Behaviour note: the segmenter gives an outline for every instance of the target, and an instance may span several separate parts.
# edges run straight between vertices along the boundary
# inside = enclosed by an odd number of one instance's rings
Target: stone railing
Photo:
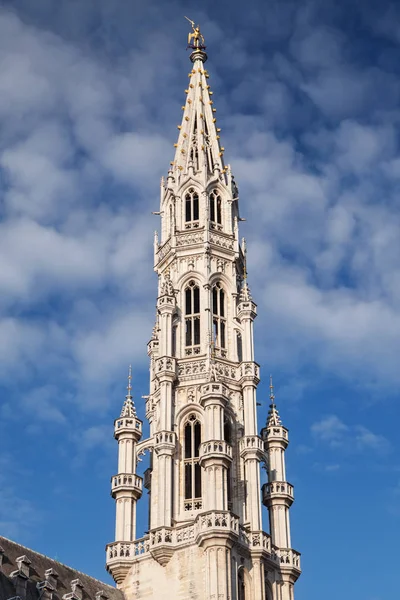
[[[248,531],[239,525],[239,518],[227,511],[209,511],[199,515],[194,523],[175,528],[161,527],[154,530],[144,537],[131,542],[116,542],[109,544],[106,549],[107,553],[107,566],[120,561],[130,562],[144,555],[161,546],[168,546],[172,548],[178,548],[193,543],[197,536],[205,533],[209,530],[216,530],[231,533],[238,537],[238,541],[252,550],[262,550],[270,555],[270,559],[282,568],[292,568],[301,571],[300,553],[290,548],[279,548],[272,546],[270,536],[262,531]]]
[[[178,233],[176,235],[176,246],[178,247],[198,244],[203,243],[204,237],[204,233],[202,229],[197,231]]]
[[[137,491],[141,493],[142,491],[143,482],[142,478],[134,474],[121,473],[116,475],[111,478],[111,487],[112,493],[125,489],[126,490],[133,490]]]
[[[294,498],[294,493],[293,486],[289,483],[285,481],[275,481],[264,484],[262,487],[263,500],[271,499],[275,497],[279,497],[283,495],[288,496],[292,501]]]
[[[201,444],[200,453],[200,458],[212,457],[221,457],[231,459],[232,457],[232,446],[225,441],[221,440],[209,440]]]
[[[256,451],[258,453],[264,453],[264,442],[259,436],[255,435],[249,435],[247,436],[243,436],[239,441],[239,448],[240,454],[245,453],[250,450]]]
[[[268,534],[263,531],[253,531],[249,533],[249,544],[251,548],[256,549],[262,549],[271,554],[271,538]]]
[[[202,514],[197,517],[195,525],[196,533],[198,534],[207,530],[212,529],[224,530],[229,531],[239,536],[239,518],[227,511],[209,511]]]
[[[154,445],[156,446],[160,444],[171,444],[175,445],[176,438],[176,434],[175,433],[170,431],[163,430],[158,432],[155,435],[155,443]]]
[[[241,364],[240,369],[240,378],[243,379],[248,379],[253,380],[251,379],[259,380],[260,376],[260,369],[258,364],[254,362],[245,362]]]
[[[171,249],[171,239],[168,239],[163,245],[158,247],[157,253],[157,257],[158,261],[161,261],[168,254]]]
[[[138,557],[149,552],[150,546],[149,535],[131,542],[116,542],[108,544],[106,548],[107,552],[107,564],[121,560],[128,560],[132,561]]]
[[[120,430],[127,429],[131,431],[133,428],[137,432],[141,434],[142,432],[142,424],[141,420],[135,417],[120,417],[115,422],[115,431],[117,434]]]
[[[272,547],[271,558],[282,568],[288,567],[289,568],[294,568],[299,571],[301,570],[300,553],[295,550],[288,548],[289,549],[282,548]]]
[[[176,362],[174,358],[168,357],[161,357],[155,361],[157,375],[160,376],[164,374],[171,376],[174,376],[176,371]]]
[[[224,530],[238,534],[239,526],[239,518],[226,511],[210,511],[197,516],[195,523],[174,528],[163,527],[152,530],[149,534],[137,540],[130,542],[115,542],[108,544],[106,548],[107,554],[107,565],[120,561],[132,561],[141,556],[149,553],[154,549],[160,546],[180,547],[192,543],[199,533],[212,529]]]
[[[210,233],[210,240],[211,244],[230,250],[234,250],[234,241],[233,237],[227,234],[220,233],[216,233],[214,231]]]

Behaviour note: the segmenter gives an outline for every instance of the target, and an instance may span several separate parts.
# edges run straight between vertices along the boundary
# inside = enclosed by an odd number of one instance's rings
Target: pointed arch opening
[[[246,589],[246,583],[245,578],[244,569],[242,566],[238,571],[237,579],[238,591],[238,600],[247,600]]]
[[[212,289],[212,305],[213,327],[213,341],[214,347],[218,354],[226,358],[226,294],[220,282],[217,282]]]
[[[200,448],[202,437],[202,427],[200,421],[195,413],[190,413],[184,422],[183,431],[184,491],[184,510],[187,511],[197,510],[202,508],[202,486],[201,467],[199,462]]]
[[[184,291],[185,317],[185,355],[188,356],[200,353],[200,302],[200,288],[194,280],[190,280]]]
[[[198,228],[199,226],[199,196],[197,191],[192,187],[188,189],[185,195],[185,229]]]
[[[209,195],[210,205],[209,203],[210,209],[210,229],[222,230],[222,199],[220,194],[217,189],[213,189]]]

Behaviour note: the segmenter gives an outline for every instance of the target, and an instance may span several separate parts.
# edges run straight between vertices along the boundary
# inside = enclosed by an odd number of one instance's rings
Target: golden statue
[[[192,31],[188,35],[188,45],[195,48],[200,48],[201,50],[204,46],[205,41],[203,35],[201,34],[200,27],[199,25],[195,26],[195,23],[187,17],[185,16],[186,19],[190,22],[192,27]],[[191,40],[193,40],[192,44]]]

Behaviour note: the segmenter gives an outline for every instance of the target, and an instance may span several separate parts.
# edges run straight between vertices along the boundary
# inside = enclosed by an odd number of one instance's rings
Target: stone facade
[[[300,573],[300,554],[291,548],[289,510],[293,500],[293,486],[286,481],[285,452],[288,442],[288,432],[281,422],[275,405],[271,381],[271,405],[266,424],[259,436],[256,409],[256,391],[260,375],[254,355],[253,324],[257,311],[247,282],[245,241],[239,242],[239,223],[238,189],[229,166],[225,164],[205,62],[207,58],[203,47],[196,45],[190,57],[192,65],[174,159],[166,179],[161,182],[161,236],[154,235],[154,267],[158,277],[156,321],[148,348],[150,363],[150,388],[146,403],[146,416],[150,425],[150,437],[142,441],[142,423],[137,416],[131,393],[131,381],[121,415],[115,422],[115,434],[119,448],[118,474],[112,478],[112,494],[116,502],[116,539],[107,546],[107,568],[128,600],[190,600],[294,600],[294,584]],[[136,504],[142,494],[143,484],[150,492],[149,532],[142,539],[135,539]],[[151,465],[143,480],[136,473],[138,457],[146,452],[151,453]],[[263,532],[261,514],[262,502],[269,508],[270,534]],[[260,464],[266,467],[269,482],[260,488]]]

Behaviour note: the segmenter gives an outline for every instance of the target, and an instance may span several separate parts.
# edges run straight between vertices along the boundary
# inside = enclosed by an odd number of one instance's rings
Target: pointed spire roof
[[[243,282],[242,287],[240,293],[240,299],[239,297],[240,302],[247,302],[252,301],[251,291],[250,290],[247,279],[247,247],[245,238],[242,238],[241,248],[243,256]]]
[[[282,426],[282,424],[275,402],[274,389],[272,379],[272,375],[270,375],[270,399],[271,403],[269,409],[266,426]]]
[[[188,46],[194,50],[189,57],[192,63],[192,69],[189,73],[189,83],[186,91],[186,101],[182,107],[183,113],[181,125],[178,125],[179,133],[174,160],[171,164],[174,172],[179,171],[183,174],[188,174],[202,172],[207,176],[214,172],[226,173],[223,157],[224,148],[220,144],[220,130],[216,125],[216,110],[208,81],[209,76],[207,71],[203,66],[207,59],[204,45],[192,44]]]
[[[136,409],[133,401],[132,392],[132,365],[129,366],[128,379],[127,394],[122,409],[120,417],[136,417]]]

